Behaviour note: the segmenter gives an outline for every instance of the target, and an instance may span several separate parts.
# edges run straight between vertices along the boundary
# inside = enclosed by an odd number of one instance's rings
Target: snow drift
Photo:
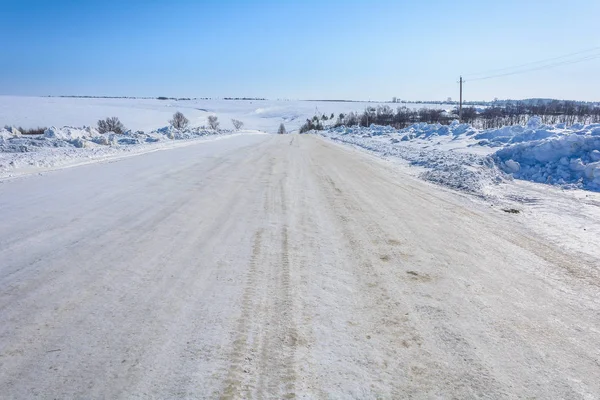
[[[515,178],[528,180],[536,182],[579,187],[600,191],[600,136],[575,134],[532,141],[514,145],[500,150],[495,153],[495,159],[507,173],[512,173]]]
[[[407,160],[411,165],[426,168],[420,175],[424,178],[450,187],[467,191],[481,193],[487,184],[499,182],[508,177],[561,186],[567,188],[579,188],[600,191],[600,123],[586,126],[577,124],[567,128],[564,124],[552,125],[543,125],[538,117],[532,117],[525,126],[509,126],[498,129],[479,130],[467,124],[461,124],[456,121],[449,125],[418,123],[403,129],[398,129],[373,125],[367,128],[359,127],[339,127],[330,129],[320,133],[334,140],[358,146],[379,154]]]
[[[40,135],[21,135],[19,131],[13,128],[0,129],[0,175],[11,175],[16,169],[25,170],[50,167],[67,164],[80,160],[95,160],[108,158],[116,155],[130,153],[138,153],[166,146],[175,141],[192,140],[207,137],[232,134],[228,131],[218,131],[195,128],[188,128],[184,130],[178,130],[170,126],[147,133],[142,131],[128,131],[122,134],[111,133],[101,134],[93,127],[78,128],[74,127],[50,128]]]

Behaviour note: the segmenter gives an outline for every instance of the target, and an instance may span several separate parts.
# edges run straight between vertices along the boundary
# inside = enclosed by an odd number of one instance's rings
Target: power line
[[[593,52],[600,50],[600,45],[592,48],[556,57],[541,60],[527,63],[514,66],[496,69],[488,70],[483,72],[467,74],[466,77],[484,75],[505,71],[512,70],[520,68],[538,64],[545,63],[552,61],[560,60],[582,54]]]
[[[600,53],[586,56],[578,59],[572,60],[567,60],[560,62],[548,64],[537,67],[521,70],[487,76],[479,78],[471,79],[470,78],[469,82],[484,80],[501,77],[514,75],[540,70],[554,68],[559,66],[573,64],[588,61],[595,59],[600,58]]]
[[[560,66],[578,63],[592,60],[600,58],[600,47],[595,47],[593,48],[561,56],[511,67],[492,70],[487,72],[488,73],[494,72],[509,71],[509,72],[502,73],[485,76],[479,78],[469,79],[470,82],[490,79],[514,75],[535,71],[553,68]],[[466,82],[461,75],[460,80],[460,88],[459,119],[462,123],[463,84]],[[518,69],[524,67],[536,65],[546,63],[532,68]],[[485,75],[485,73],[479,73],[477,74],[470,74],[469,76]],[[577,58],[572,59],[573,56],[580,56]],[[583,53],[586,56],[581,56]]]

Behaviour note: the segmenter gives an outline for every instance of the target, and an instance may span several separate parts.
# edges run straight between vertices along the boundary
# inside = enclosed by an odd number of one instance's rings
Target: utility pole
[[[459,122],[462,123],[462,111],[463,87],[463,79],[461,75],[460,78],[460,94],[459,113]]]

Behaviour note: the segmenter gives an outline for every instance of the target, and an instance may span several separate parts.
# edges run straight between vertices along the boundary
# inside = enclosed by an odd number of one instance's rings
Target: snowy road
[[[250,135],[137,156],[110,163],[88,165],[0,183],[0,397],[13,399],[132,398],[594,398],[600,397],[600,281],[596,260],[560,250],[529,231],[515,215],[493,210],[468,198],[400,174],[393,165],[315,136]]]

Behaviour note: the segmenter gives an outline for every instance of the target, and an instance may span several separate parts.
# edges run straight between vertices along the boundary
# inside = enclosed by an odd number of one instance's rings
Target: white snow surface
[[[214,134],[204,128],[208,115],[216,115],[225,131],[232,129],[231,119],[241,120],[249,131],[275,133],[280,123],[285,123],[288,132],[294,132],[309,118],[316,114],[327,115],[362,111],[367,107],[375,107],[384,103],[362,102],[275,100],[177,100],[29,97],[0,96],[0,126],[9,126],[10,130],[0,128],[0,176],[42,167],[56,166],[82,159],[101,159],[115,153],[146,151],[151,148],[168,146],[173,139],[192,139]],[[600,124],[584,126],[543,125],[538,117],[532,117],[526,126],[509,126],[498,129],[481,130],[456,122],[448,126],[437,124],[415,124],[405,129],[375,126],[367,128],[333,128],[321,133],[332,139],[355,145],[383,155],[408,161],[425,179],[473,193],[486,194],[491,185],[512,177],[535,182],[554,184],[563,187],[600,191]],[[116,115],[129,130],[125,135],[100,135],[93,127],[98,119]],[[189,118],[191,128],[182,133],[166,126],[175,111],[181,111]],[[53,126],[39,137],[24,137],[14,133],[15,126],[27,128]],[[387,103],[391,106],[405,106],[413,108],[452,108],[448,105]]]
[[[147,133],[140,131],[135,132],[129,131],[122,134],[111,133],[101,134],[93,127],[75,128],[76,127],[48,128],[42,135],[26,135],[16,134],[6,129],[0,129],[0,178],[11,177],[53,168],[78,165],[180,146],[194,143],[200,140],[214,140],[240,134],[253,134],[262,132],[244,131],[237,132],[227,131],[219,131],[196,128],[177,130],[170,126]]]
[[[394,108],[404,106],[411,108],[431,108],[448,110],[453,109],[453,105],[402,103],[364,102],[283,100],[222,100],[218,99],[200,100],[174,100],[111,98],[79,98],[0,96],[0,126],[20,126],[27,128],[58,126],[95,126],[98,120],[110,117],[118,117],[128,129],[150,131],[166,126],[176,111],[182,112],[190,121],[190,126],[200,126],[207,125],[207,116],[212,115],[218,116],[222,129],[234,129],[230,119],[242,120],[246,129],[276,133],[280,123],[285,123],[288,132],[297,131],[307,118],[311,118],[316,114],[329,116],[333,113],[337,117],[340,113],[361,112],[368,107],[376,107],[384,104]]]
[[[360,112],[369,107],[376,107],[384,103],[366,102],[276,100],[181,100],[43,97],[0,96],[0,178],[25,174],[51,168],[74,165],[183,145],[193,140],[215,137],[216,132],[205,128],[208,116],[216,115],[220,123],[220,136],[233,133],[232,118],[244,122],[243,130],[237,133],[275,133],[280,124],[284,123],[288,132],[295,132],[306,120],[317,114],[337,117],[341,113]],[[101,136],[94,127],[99,119],[118,117],[128,130],[124,135],[109,134]],[[190,120],[190,128],[184,131],[178,131],[169,126],[169,121],[178,110]],[[21,136],[16,127],[28,128],[49,127],[42,136]],[[391,106],[404,106],[414,108],[452,108],[448,105],[398,103]]]
[[[490,201],[424,182],[403,172],[411,169],[313,135],[238,135],[233,138],[32,176],[0,182],[0,330],[2,399],[50,398],[167,399],[225,398],[440,399],[600,399],[600,330],[598,325],[600,276],[600,194],[515,180],[494,188],[513,188],[521,213],[506,213]]]
[[[404,129],[398,129],[373,125],[369,128],[355,127],[339,127],[320,132],[323,136],[363,148],[384,156],[402,160],[421,168],[417,169],[422,178],[454,188],[477,194],[487,195],[493,184],[512,178],[557,185],[564,188],[577,188],[600,191],[600,124],[566,126],[562,124],[556,125],[543,125],[538,117],[532,117],[526,126],[509,126],[498,129],[478,130],[467,124],[461,124],[456,121],[449,125],[419,123]]]

